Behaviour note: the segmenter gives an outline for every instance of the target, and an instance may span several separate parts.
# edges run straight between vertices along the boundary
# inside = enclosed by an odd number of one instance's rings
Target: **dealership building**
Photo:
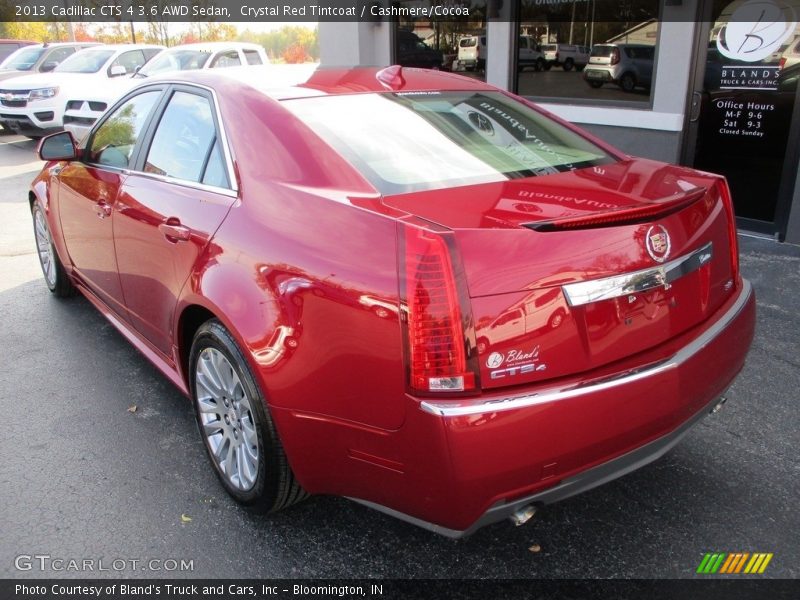
[[[448,4],[469,7],[470,20],[455,22],[400,14],[399,20],[376,17],[374,21],[319,23],[321,62],[330,65],[371,65],[396,64],[451,69],[521,95],[633,155],[668,161],[726,175],[732,187],[740,230],[800,243],[800,86],[800,0],[515,0],[454,0]],[[396,8],[413,8],[429,2],[414,0],[391,3]],[[470,50],[479,60],[465,60]]]

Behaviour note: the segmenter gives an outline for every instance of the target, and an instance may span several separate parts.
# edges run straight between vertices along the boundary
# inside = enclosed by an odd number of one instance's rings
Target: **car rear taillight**
[[[619,63],[620,61],[620,52],[618,48],[614,48],[611,53],[611,58],[610,63],[611,65],[615,65]]]
[[[729,241],[731,268],[733,281],[738,283],[739,279],[739,258],[736,222],[732,199],[727,181],[724,178],[717,183],[718,190],[723,202],[727,217],[729,230]]]
[[[476,379],[474,371],[468,368],[462,311],[459,305],[459,295],[453,269],[450,250],[442,235],[430,231],[407,226],[404,237],[405,247],[404,253],[405,301],[407,308],[408,361],[410,386],[416,390],[426,392],[460,392],[476,388]]]
[[[787,58],[785,57],[781,57],[779,61],[779,69],[783,69],[784,68],[787,61]]]
[[[555,60],[558,61],[559,61],[559,52],[556,52],[555,56]]]

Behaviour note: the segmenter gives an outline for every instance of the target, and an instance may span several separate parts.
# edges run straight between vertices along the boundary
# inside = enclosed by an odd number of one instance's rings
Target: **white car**
[[[269,60],[263,47],[257,44],[238,42],[213,42],[180,45],[167,49],[139,70],[130,78],[126,78],[109,87],[80,90],[80,94],[67,99],[64,117],[64,128],[72,133],[76,140],[81,140],[100,116],[120,97],[141,78],[174,71],[263,65],[268,64]]]
[[[590,54],[590,48],[586,46],[567,44],[547,44],[542,47],[546,64],[545,68],[549,70],[553,65],[562,67],[564,71],[571,71],[574,67],[579,71],[583,69],[589,62]]]
[[[100,43],[80,42],[66,42],[64,43],[49,43],[28,45],[17,50],[0,63],[0,81],[29,74],[51,72],[64,60],[78,51],[86,48],[100,46]]]
[[[477,36],[473,35],[462,37],[458,43],[458,53],[457,57],[459,69],[460,68],[470,71],[476,70],[481,71],[485,69],[487,52],[486,45],[486,35]]]
[[[77,52],[60,63],[52,72],[16,77],[0,83],[0,123],[3,127],[35,139],[63,129],[63,116],[67,99],[88,88],[105,87],[111,79],[132,74],[154,56],[162,50],[162,46],[138,44],[124,44],[93,47]]]

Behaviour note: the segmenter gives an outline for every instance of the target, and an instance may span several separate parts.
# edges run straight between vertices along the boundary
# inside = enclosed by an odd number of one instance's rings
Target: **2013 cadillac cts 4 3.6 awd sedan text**
[[[30,200],[39,255],[48,287],[59,297],[79,290],[194,403],[201,435],[219,480],[238,502],[275,511],[311,494],[339,494],[455,538],[506,516],[522,523],[539,505],[591,488],[654,460],[672,447],[693,423],[717,406],[743,364],[754,330],[754,292],[740,275],[732,202],[723,177],[625,155],[520,99],[471,78],[399,67],[319,70],[268,67],[239,74],[185,73],[148,81],[131,91],[100,119],[79,148],[67,131],[44,139],[38,152],[48,162],[31,187]]]

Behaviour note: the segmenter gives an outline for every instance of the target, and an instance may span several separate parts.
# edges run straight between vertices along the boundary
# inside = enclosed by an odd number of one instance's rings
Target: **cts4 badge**
[[[661,225],[654,225],[649,228],[646,234],[645,241],[646,248],[648,253],[653,260],[660,263],[664,262],[669,256],[671,248],[671,243],[669,235],[666,229]]]

